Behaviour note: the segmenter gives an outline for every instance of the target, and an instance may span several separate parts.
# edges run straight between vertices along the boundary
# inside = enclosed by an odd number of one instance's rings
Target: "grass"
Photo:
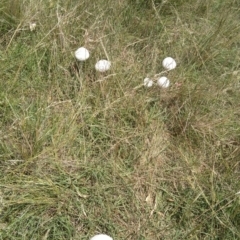
[[[239,1],[208,0],[204,1],[152,1],[135,0],[109,1],[39,0],[11,1],[3,0],[0,4],[0,152],[0,239],[18,240],[29,239],[87,239],[98,233],[105,233],[116,239],[146,240],[151,239],[206,239],[239,239],[240,211],[240,129],[239,118],[240,114],[239,95],[240,86],[239,55]],[[151,77],[163,71],[161,62],[165,56],[174,56],[179,66],[168,74],[172,86],[165,90],[155,87],[147,89],[142,86],[144,77]],[[111,70],[105,74],[96,73],[93,66],[100,58],[109,58],[113,64]],[[80,46],[88,47],[91,57],[84,63],[76,62],[73,52]],[[36,22],[36,29],[32,32],[28,26]]]

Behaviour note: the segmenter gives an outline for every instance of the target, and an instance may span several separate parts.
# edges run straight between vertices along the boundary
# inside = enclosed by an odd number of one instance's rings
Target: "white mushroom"
[[[154,86],[153,85],[153,81],[151,79],[147,77],[147,78],[144,79],[144,86],[149,88],[150,87]]]
[[[176,68],[177,65],[175,60],[171,57],[167,57],[163,60],[162,64],[163,66],[166,70],[171,70],[175,68]]]
[[[107,60],[99,60],[95,65],[95,69],[100,72],[104,72],[110,69],[111,65],[111,62]]]
[[[82,47],[79,48],[75,51],[75,55],[76,59],[80,61],[84,61],[88,59],[90,55],[88,50],[86,48]]]
[[[170,81],[167,77],[163,76],[164,77],[160,77],[157,81],[157,85],[163,88],[168,88],[170,85]]]
[[[109,236],[104,234],[99,234],[94,236],[89,240],[112,240],[114,239]]]

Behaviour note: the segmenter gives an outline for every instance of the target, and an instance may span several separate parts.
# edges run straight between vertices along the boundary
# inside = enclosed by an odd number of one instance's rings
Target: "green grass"
[[[240,4],[236,1],[207,0],[203,1],[157,1],[129,0],[115,1],[39,0],[11,1],[3,0],[0,4],[0,208],[0,239],[16,240],[31,239],[64,239],[73,240],[88,239],[98,233],[105,233],[116,239],[148,240],[153,239],[232,240],[240,238],[240,174],[240,109],[239,100],[240,82],[239,15]],[[165,56],[173,56],[177,62],[177,68],[167,74],[171,82],[170,88],[165,90],[155,86],[149,89],[142,87],[144,77],[151,77],[163,71],[161,63]],[[105,74],[97,73],[94,69],[95,61],[109,57],[113,67]],[[80,46],[88,47],[91,57],[84,63],[76,62],[73,52]],[[36,30],[30,31],[30,23],[37,23]]]

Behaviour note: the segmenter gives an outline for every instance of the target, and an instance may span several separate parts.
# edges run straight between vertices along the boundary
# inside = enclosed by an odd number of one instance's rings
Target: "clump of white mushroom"
[[[143,85],[148,88],[153,86],[155,84],[154,82],[154,78],[156,81],[156,85],[162,88],[168,88],[170,85],[170,81],[166,76],[162,76],[160,77],[158,76],[162,74],[160,73],[161,74],[156,74],[152,79],[147,77],[145,79],[144,77]],[[167,70],[162,73],[167,72],[176,68],[177,64],[175,60],[171,57],[166,57],[162,62],[162,66]]]
[[[155,83],[154,84],[154,80],[156,80],[156,85],[157,85],[162,88],[168,88],[170,85],[170,80],[165,76],[158,77],[161,73],[160,74],[156,74],[153,78],[153,79],[148,77],[144,78],[143,83],[144,86],[148,88],[152,87]],[[111,67],[111,62],[108,60],[102,59],[98,61],[97,61],[95,65],[95,70],[102,73],[108,71]],[[88,50],[84,47],[79,47],[75,52],[75,56],[78,61],[83,61],[87,60],[90,56],[90,54]],[[166,57],[162,62],[162,66],[167,70],[164,72],[167,72],[176,68],[177,64],[175,60],[171,57]],[[157,80],[156,78],[157,76]]]
[[[90,57],[90,53],[89,53],[88,49],[85,48],[85,47],[81,47],[77,49],[74,54],[76,59],[79,61],[85,61]],[[98,61],[97,62],[95,65],[95,70],[101,72],[101,73],[105,72],[109,70],[111,66],[111,62],[107,60],[103,59]]]

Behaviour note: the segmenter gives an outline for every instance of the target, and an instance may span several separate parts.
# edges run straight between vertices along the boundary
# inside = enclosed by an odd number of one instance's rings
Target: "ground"
[[[108,234],[115,240],[119,239],[148,240],[152,239],[177,240],[181,239],[204,240],[213,239],[232,240],[240,238],[240,120],[240,68],[239,27],[240,1],[204,0],[200,1],[180,0],[145,1],[141,0],[101,0],[95,1],[81,0],[39,0],[2,0],[0,4],[0,196],[0,239],[19,240],[27,239],[85,240],[98,233]],[[82,45],[90,51],[90,57],[84,63],[75,59],[74,52]],[[108,59],[111,63],[111,69],[104,73],[97,72],[93,67],[99,59]],[[162,59],[171,56],[177,61],[177,67],[167,73],[162,66]],[[160,88],[156,83],[159,76],[167,76],[171,83],[169,88]],[[144,87],[143,81],[145,77],[153,78],[155,84],[150,88]]]

